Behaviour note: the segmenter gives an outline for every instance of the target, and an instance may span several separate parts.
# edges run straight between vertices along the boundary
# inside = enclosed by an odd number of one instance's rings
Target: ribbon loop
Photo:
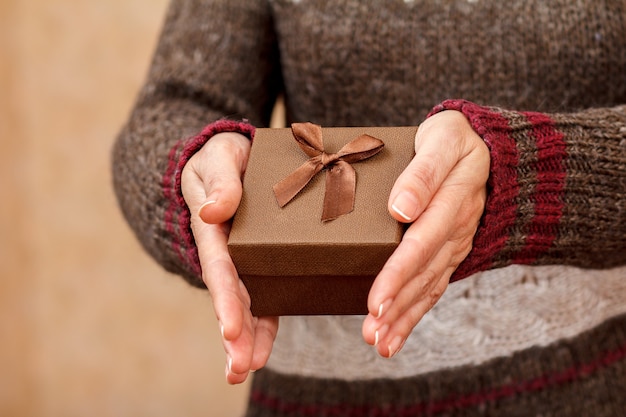
[[[356,187],[356,173],[351,164],[364,160],[373,156],[383,149],[384,144],[381,140],[365,134],[357,137],[342,147],[337,153],[331,154],[325,152],[323,142],[322,127],[311,123],[295,123],[291,125],[294,137],[301,149],[311,158],[282,180],[272,187],[280,207],[284,207],[288,203],[304,188],[317,173],[326,168],[326,180],[322,221],[329,221],[352,211],[354,206]]]

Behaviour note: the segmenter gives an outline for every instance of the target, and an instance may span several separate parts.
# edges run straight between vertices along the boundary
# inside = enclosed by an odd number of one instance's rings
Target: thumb
[[[242,135],[235,133],[221,133],[211,138],[203,148],[194,156],[195,160],[190,162],[204,189],[204,199],[200,202],[197,211],[202,221],[211,224],[217,224],[225,222],[233,216],[240,202],[242,193],[242,176],[245,171],[249,154],[250,146],[249,140]]]
[[[440,128],[425,122],[417,131],[415,141],[415,147],[416,153],[413,159],[397,179],[391,191],[388,204],[388,209],[391,215],[398,221],[407,223],[415,221],[427,207],[458,160],[458,147],[455,142],[456,136],[448,134]]]
[[[421,159],[415,157],[407,167],[397,179],[390,194],[388,208],[391,215],[398,221],[408,223],[415,221],[427,206],[434,195],[436,191],[437,184],[434,183],[433,176],[432,167],[427,164],[425,165]]]

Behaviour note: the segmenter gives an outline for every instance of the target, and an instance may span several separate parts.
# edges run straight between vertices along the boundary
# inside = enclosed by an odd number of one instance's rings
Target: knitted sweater
[[[417,125],[430,114],[448,109],[462,111],[490,149],[491,162],[487,204],[471,252],[455,273],[448,293],[417,328],[399,358],[369,367],[371,356],[362,352],[352,317],[283,319],[268,369],[256,373],[248,415],[307,415],[362,416],[369,415],[618,415],[626,406],[626,306],[626,163],[626,1],[564,0],[388,0],[370,1],[348,0],[172,0],[146,82],[113,150],[114,184],[123,213],[147,251],[168,270],[181,275],[195,286],[203,286],[196,248],[189,225],[190,215],[180,192],[180,173],[186,162],[215,132],[238,131],[252,138],[255,126],[266,126],[277,96],[284,95],[288,121],[310,121],[324,126]],[[485,343],[485,334],[510,335],[506,343]],[[333,333],[333,340],[310,352],[305,347]],[[454,353],[424,359],[428,352],[444,351],[447,345],[456,347]],[[496,330],[489,332],[479,329],[487,316]],[[573,315],[567,307],[570,300],[585,313]],[[459,335],[472,328],[470,345]]]

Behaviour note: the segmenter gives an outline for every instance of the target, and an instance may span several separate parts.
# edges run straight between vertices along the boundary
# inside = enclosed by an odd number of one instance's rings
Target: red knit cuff
[[[481,136],[490,150],[491,160],[487,199],[484,212],[469,255],[452,276],[451,281],[459,280],[477,272],[513,264],[533,264],[550,249],[556,237],[563,207],[562,199],[565,183],[565,160],[567,156],[564,137],[547,114],[532,112],[518,112],[482,106],[463,100],[447,100],[434,108],[429,116],[445,110],[457,110],[464,114],[477,134]]]
[[[183,197],[181,185],[181,177],[183,169],[189,160],[207,141],[218,133],[231,132],[239,133],[252,140],[255,132],[255,127],[245,121],[235,121],[223,119],[207,125],[198,135],[178,141],[170,151],[168,157],[168,165],[162,180],[163,195],[167,201],[164,216],[165,225],[172,248],[176,252],[183,267],[188,274],[200,278],[201,270],[197,249],[190,225],[190,211]]]

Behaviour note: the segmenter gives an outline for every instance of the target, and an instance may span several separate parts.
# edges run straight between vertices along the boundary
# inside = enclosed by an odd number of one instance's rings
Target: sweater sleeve
[[[170,4],[147,78],[128,120],[116,140],[112,155],[113,185],[123,214],[144,248],[167,270],[183,276],[194,285],[203,287],[196,249],[189,226],[189,212],[180,193],[180,173],[186,161],[214,134],[225,131],[237,131],[252,139],[255,125],[263,126],[268,124],[273,105],[282,85],[277,48],[272,19],[268,4],[263,0],[172,0]]]
[[[481,106],[462,100],[447,100],[433,109],[432,114],[445,110],[461,111],[490,149],[491,161],[487,203],[471,252],[452,277],[452,281],[461,279],[473,273],[514,264],[538,265],[559,264],[588,268],[608,268],[626,264],[626,106],[600,109],[592,109],[566,114],[549,114],[533,112],[520,112]]]

